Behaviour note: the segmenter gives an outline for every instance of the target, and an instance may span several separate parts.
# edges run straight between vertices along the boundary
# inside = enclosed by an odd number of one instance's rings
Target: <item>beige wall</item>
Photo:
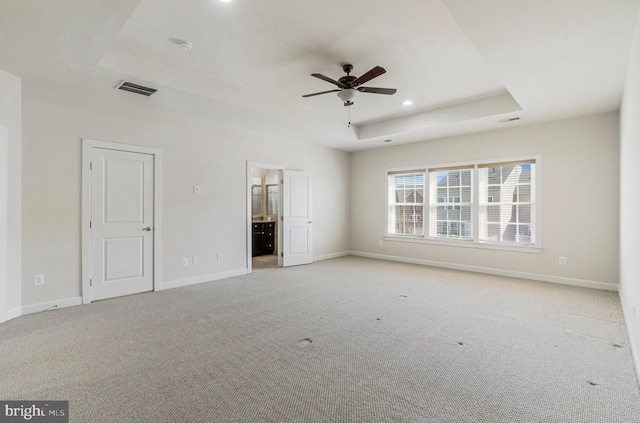
[[[640,207],[640,59],[640,14],[631,52],[621,111],[621,144],[620,159],[621,163],[620,182],[621,201],[620,220],[620,295],[635,362],[640,374],[640,220],[638,214]]]
[[[549,280],[570,283],[594,282],[593,286],[618,283],[619,137],[617,112],[476,134],[357,152],[352,155],[351,167],[352,195],[351,222],[351,250],[365,254],[389,256],[405,259],[433,261],[463,268],[482,268],[534,275],[547,275]],[[383,246],[378,245],[385,232],[386,177],[385,169],[389,168],[470,161],[523,155],[542,154],[542,254],[385,241]],[[558,265],[559,256],[567,257],[567,265]]]
[[[319,257],[348,252],[348,207],[349,153],[223,126],[146,106],[102,98],[99,102],[49,87],[24,82],[24,169],[23,212],[23,305],[30,305],[76,297],[81,294],[81,139],[86,138],[158,148],[162,150],[162,274],[164,283],[246,270],[246,202],[247,196],[246,161],[280,165],[293,169],[309,171],[314,174],[314,256]],[[199,263],[182,268],[181,257],[199,256]],[[35,287],[32,282],[33,274],[45,273],[45,285]],[[193,185],[200,185],[200,195],[193,194]],[[216,253],[222,253],[223,261],[216,261]]]
[[[19,314],[21,303],[21,192],[21,144],[22,132],[21,79],[15,76],[0,70],[0,131],[0,303],[0,322],[4,321]]]

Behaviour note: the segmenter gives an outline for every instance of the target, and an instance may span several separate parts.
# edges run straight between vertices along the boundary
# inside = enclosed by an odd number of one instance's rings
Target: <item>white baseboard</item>
[[[0,313],[0,324],[18,317],[22,315],[22,309],[21,307],[17,307],[12,309],[1,312]]]
[[[346,256],[351,255],[351,251],[344,251],[342,252],[335,253],[319,256],[314,256],[313,259],[315,261],[320,261],[337,258]]]
[[[239,269],[231,271],[214,274],[205,275],[196,277],[189,278],[161,283],[159,290],[175,288],[213,281],[247,274],[247,268],[243,269]]]
[[[618,291],[618,285],[610,283],[547,275],[484,267],[443,262],[436,261],[395,256],[355,251],[351,251],[350,254],[356,256],[408,263],[437,267],[488,274],[540,281],[588,288],[592,288],[611,291]]]
[[[78,296],[54,301],[50,301],[28,305],[22,306],[22,315],[32,314],[34,313],[68,307],[76,306],[82,304],[82,297]]]

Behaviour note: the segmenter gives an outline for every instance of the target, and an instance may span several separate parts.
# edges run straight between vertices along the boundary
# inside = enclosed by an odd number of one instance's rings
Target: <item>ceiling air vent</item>
[[[155,93],[158,89],[151,88],[125,81],[122,81],[116,88],[120,90],[128,91],[134,93],[146,96],[150,96]]]

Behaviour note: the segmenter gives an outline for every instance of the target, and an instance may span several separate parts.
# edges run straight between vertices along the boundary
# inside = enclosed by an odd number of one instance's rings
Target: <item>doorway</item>
[[[278,239],[280,216],[280,190],[281,170],[276,168],[255,167],[251,166],[250,171],[251,219],[251,258],[252,270],[275,268],[279,267],[278,258],[279,254]]]
[[[251,162],[247,162],[247,270],[250,274],[253,268],[265,269],[309,264],[313,262],[313,205],[312,174],[307,172],[288,170],[281,166]]]

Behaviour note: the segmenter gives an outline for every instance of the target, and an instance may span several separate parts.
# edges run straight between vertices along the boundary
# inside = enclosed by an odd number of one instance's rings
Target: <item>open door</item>
[[[313,262],[312,197],[312,173],[306,172],[283,170],[282,175],[282,232],[282,250],[281,258],[283,267],[308,264]]]

